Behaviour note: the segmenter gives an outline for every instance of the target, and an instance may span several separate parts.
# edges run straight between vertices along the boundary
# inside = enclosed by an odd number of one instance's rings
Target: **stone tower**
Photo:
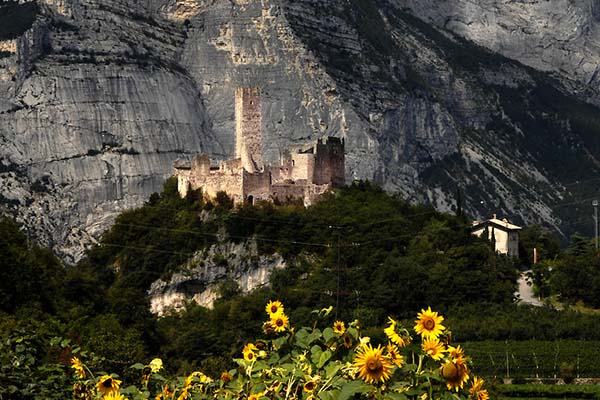
[[[263,166],[262,157],[261,138],[261,115],[260,88],[253,88],[243,87],[236,89],[235,94],[236,141],[236,158],[241,158],[243,168],[250,172],[256,172],[262,170]]]

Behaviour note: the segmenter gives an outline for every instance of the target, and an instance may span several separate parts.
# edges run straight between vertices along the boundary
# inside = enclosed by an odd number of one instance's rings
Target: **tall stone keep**
[[[261,126],[262,122],[261,117],[261,109],[260,88],[241,87],[236,89],[235,94],[236,139],[236,158],[241,158],[243,168],[249,172],[256,172],[263,169],[261,141]]]

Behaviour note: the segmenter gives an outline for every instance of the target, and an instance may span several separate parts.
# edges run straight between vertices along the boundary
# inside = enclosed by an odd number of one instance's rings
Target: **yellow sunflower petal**
[[[445,328],[442,324],[444,317],[437,314],[437,312],[432,311],[430,307],[426,310],[422,309],[420,313],[418,313],[414,328],[417,334],[421,335],[423,337],[438,337],[442,332]]]
[[[358,371],[359,377],[368,383],[374,384],[377,383],[382,383],[389,379],[393,370],[393,366],[388,356],[384,355],[381,346],[374,348],[369,344],[365,344],[364,346],[360,347],[354,359],[353,365]]]

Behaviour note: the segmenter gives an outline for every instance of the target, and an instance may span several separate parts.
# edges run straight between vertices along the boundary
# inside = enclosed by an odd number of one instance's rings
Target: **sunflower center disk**
[[[455,380],[458,378],[459,374],[458,367],[453,363],[447,363],[449,364],[445,364],[442,368],[442,374],[445,379],[450,380]]]
[[[428,330],[432,330],[435,326],[435,322],[431,319],[426,319],[423,324],[426,329]]]
[[[367,362],[367,367],[370,371],[375,372],[380,371],[383,367],[382,363],[381,362],[378,358],[370,358]]]

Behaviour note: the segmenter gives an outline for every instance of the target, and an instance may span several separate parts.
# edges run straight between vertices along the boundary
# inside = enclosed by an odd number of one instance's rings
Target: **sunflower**
[[[181,392],[182,393],[178,396],[177,400],[184,400],[188,398],[188,393],[189,389],[188,387],[184,387]]]
[[[472,386],[469,390],[471,400],[487,400],[489,399],[489,395],[487,391],[488,390],[482,389],[482,388],[484,381],[484,380],[475,376],[474,375],[473,380]]]
[[[277,393],[280,389],[282,385],[283,384],[279,381],[274,381],[271,385],[267,390],[270,392],[272,392]]]
[[[244,347],[242,351],[244,359],[247,361],[254,361],[256,358],[255,350],[256,351],[258,350],[256,346],[253,343],[249,343],[244,346]]]
[[[464,351],[459,344],[457,347],[449,346],[447,351],[450,359],[452,360],[463,359],[465,358]]]
[[[265,334],[272,335],[276,333],[275,328],[271,321],[272,320],[270,320],[263,323],[263,331]]]
[[[425,353],[435,360],[440,360],[443,356],[444,349],[442,343],[435,337],[430,338],[425,338],[422,343],[422,348]]]
[[[393,363],[399,368],[401,368],[403,364],[404,360],[402,354],[401,356],[399,350],[396,345],[392,343],[388,343],[387,348],[387,354]]]
[[[316,388],[318,379],[309,379],[303,386],[303,391],[308,393],[312,393],[315,389]]]
[[[229,372],[225,371],[226,372],[222,372],[220,376],[220,380],[226,383],[230,382],[233,378]]]
[[[464,384],[468,381],[469,377],[469,369],[464,358],[460,358],[454,361],[450,361],[446,363],[440,368],[442,376],[446,379],[446,385],[449,390],[454,390],[458,392],[458,390],[463,388]]]
[[[187,378],[186,376],[185,383],[186,387],[191,387],[194,382],[194,378],[198,378],[196,379],[201,383],[208,383],[212,382],[212,379],[203,373],[199,371],[193,371]]]
[[[71,360],[71,368],[75,369],[75,374],[80,378],[85,378],[86,375],[85,370],[83,364],[77,357],[73,357]]]
[[[248,400],[258,400],[265,395],[265,392],[260,392],[258,393],[249,395],[248,398]]]
[[[270,323],[273,325],[276,332],[281,332],[285,331],[286,327],[288,326],[289,322],[288,316],[283,313],[282,313],[272,316]]]
[[[347,332],[342,336],[343,343],[346,348],[351,348],[353,345],[353,340],[351,335]]]
[[[437,312],[433,312],[429,306],[427,310],[422,309],[420,314],[419,312],[417,316],[419,318],[415,322],[415,328],[416,333],[421,335],[424,337],[438,337],[445,328],[445,327],[441,324],[445,317],[439,316]]]
[[[127,398],[123,395],[115,391],[105,395],[101,398],[104,400],[127,400]]]
[[[277,301],[271,301],[266,305],[265,310],[270,316],[272,318],[275,316],[284,312],[284,308],[282,303],[280,301],[276,300]]]
[[[408,333],[405,329],[402,329],[403,336],[397,333],[396,327],[397,323],[395,320],[388,316],[389,323],[390,325],[384,329],[384,332],[390,341],[395,344],[401,347],[404,347],[410,344],[411,339]]]
[[[161,359],[159,358],[154,358],[148,365],[152,372],[155,373],[159,372],[163,367],[163,363]]]
[[[113,378],[109,375],[104,375],[100,377],[96,385],[98,391],[105,395],[118,391],[121,383],[121,381]]]
[[[340,321],[335,321],[333,325],[333,330],[336,334],[340,335],[344,334],[345,330],[345,326],[344,322]]]
[[[168,385],[164,385],[163,387],[162,394],[164,394],[165,397],[171,396],[175,393],[174,392]]]
[[[353,363],[353,366],[358,369],[359,375],[365,382],[373,384],[379,382],[384,382],[390,378],[393,366],[388,356],[382,355],[383,349],[380,345],[375,349],[369,344],[365,344],[358,351]]]
[[[91,398],[91,396],[89,393],[88,387],[84,384],[76,383],[73,386],[73,398],[80,398],[84,399]]]

